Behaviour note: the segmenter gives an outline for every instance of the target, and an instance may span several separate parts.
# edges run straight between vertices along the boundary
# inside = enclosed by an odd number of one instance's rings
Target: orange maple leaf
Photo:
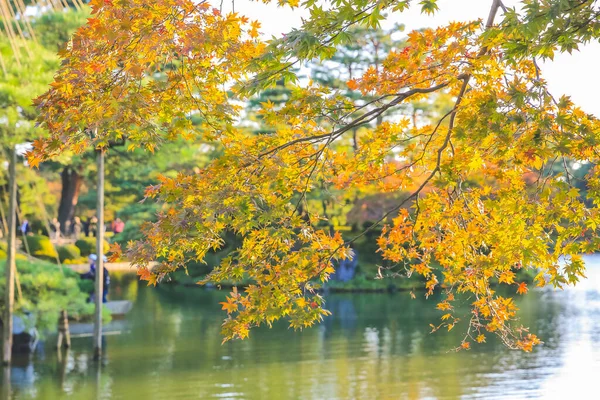
[[[350,79],[347,83],[348,88],[353,91],[358,89],[358,82],[354,79]]]
[[[528,291],[527,284],[525,282],[521,282],[523,283],[520,283],[517,289],[517,293],[520,294],[526,294]]]
[[[227,301],[218,303],[222,305],[222,310],[226,310],[229,315],[233,312],[237,311],[238,307],[238,306],[234,299],[230,297],[227,297]]]
[[[115,262],[121,258],[122,256],[122,250],[120,244],[116,243],[112,243],[109,247],[108,252],[111,253],[107,260],[110,262]]]

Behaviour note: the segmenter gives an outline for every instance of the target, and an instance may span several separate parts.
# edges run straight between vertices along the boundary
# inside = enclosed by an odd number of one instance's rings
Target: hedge
[[[79,248],[81,257],[86,257],[91,254],[96,253],[96,237],[86,237],[81,239],[80,239],[75,242],[75,246]],[[103,247],[104,253],[107,255],[110,245],[105,239]]]
[[[37,258],[50,261],[55,263],[58,256],[56,249],[52,243],[49,237],[40,235],[34,235],[30,236],[25,236],[29,251],[31,255]],[[27,252],[27,248],[23,242],[22,249]]]
[[[77,260],[81,258],[81,250],[76,245],[72,244],[68,244],[63,246],[59,246],[57,249],[59,258],[62,263],[68,260]]]

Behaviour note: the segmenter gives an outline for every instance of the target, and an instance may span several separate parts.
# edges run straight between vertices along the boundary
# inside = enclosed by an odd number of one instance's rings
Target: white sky
[[[596,76],[600,68],[600,44],[596,42],[581,48],[579,52],[575,52],[571,55],[566,53],[557,55],[553,61],[541,64],[543,75],[548,82],[551,91],[556,98],[564,94],[569,95],[585,111],[600,117],[600,104],[595,93],[600,87],[599,81]],[[438,0],[440,11],[433,16],[421,15],[417,3],[407,12],[394,14],[384,23],[384,27],[399,23],[406,25],[405,32],[415,29],[440,26],[454,20],[463,21],[487,18],[491,0]],[[262,25],[262,32],[266,35],[280,36],[295,27],[300,26],[302,17],[308,14],[302,10],[292,10],[288,8],[280,8],[273,4],[268,4],[247,0],[235,0],[235,11],[250,18],[260,21]],[[503,0],[504,4],[509,7],[519,4],[519,0]],[[231,1],[223,0],[224,11],[231,11]],[[220,1],[213,0],[213,4],[217,6]]]

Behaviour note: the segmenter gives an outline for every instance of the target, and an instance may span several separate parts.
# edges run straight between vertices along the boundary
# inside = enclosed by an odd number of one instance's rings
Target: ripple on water
[[[226,398],[237,399],[392,399],[415,398],[452,399],[593,398],[600,373],[600,256],[586,257],[588,278],[575,288],[562,291],[532,290],[529,295],[518,299],[523,323],[540,335],[546,343],[530,354],[509,351],[490,338],[487,344],[466,352],[449,352],[461,339],[455,331],[430,334],[428,324],[440,318],[431,301],[422,299],[410,300],[407,294],[385,295],[329,295],[326,302],[333,315],[319,326],[299,332],[292,331],[284,324],[278,324],[272,329],[257,329],[247,341],[221,344],[220,325],[224,316],[214,311],[223,294],[217,291],[183,289],[185,296],[167,295],[164,290],[136,286],[136,303],[126,321],[128,333],[107,338],[103,366],[99,374],[91,358],[89,339],[76,339],[70,352],[59,361],[50,346],[30,360],[26,359],[13,364],[10,381],[13,399],[77,399],[104,398],[129,400]]]

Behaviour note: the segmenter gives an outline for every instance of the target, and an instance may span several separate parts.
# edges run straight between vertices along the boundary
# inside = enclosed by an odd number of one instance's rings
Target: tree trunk
[[[83,180],[81,175],[71,166],[66,166],[63,170],[61,174],[62,187],[61,196],[58,212],[58,219],[60,223],[61,230],[63,235],[69,235],[68,229],[75,216],[75,208],[78,202],[78,198]]]
[[[374,61],[377,74],[379,73],[379,67],[380,63],[379,56],[379,50],[380,44],[378,41],[374,41],[373,43],[375,51]],[[383,115],[379,114],[376,119],[376,127],[379,127],[383,122]]]
[[[3,336],[3,365],[10,365],[12,353],[14,297],[16,266],[15,260],[16,248],[16,208],[17,204],[16,157],[16,150],[13,148],[8,152],[10,157],[9,170],[9,203],[8,226],[8,242],[7,257],[5,267],[6,284],[5,297],[5,313],[3,317],[3,325],[4,329]]]
[[[103,249],[104,235],[104,150],[98,150],[98,161],[97,208],[97,253],[95,283],[95,304],[94,327],[94,359],[99,361],[102,351],[102,318],[104,271],[103,253],[109,249]]]
[[[416,129],[417,127],[417,110],[413,108],[412,116],[412,120],[413,128]]]

